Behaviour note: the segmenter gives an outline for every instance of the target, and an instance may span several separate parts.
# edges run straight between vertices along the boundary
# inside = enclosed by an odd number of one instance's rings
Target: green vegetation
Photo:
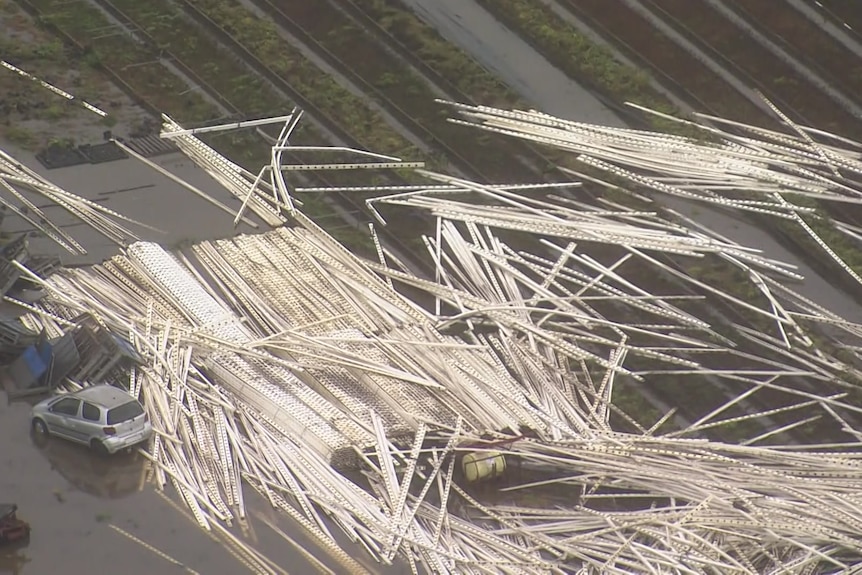
[[[357,4],[376,21],[379,26],[408,49],[422,62],[456,87],[475,102],[484,105],[507,108],[522,108],[527,106],[516,94],[498,78],[489,72],[464,52],[443,38],[434,28],[430,27],[401,5],[397,0],[355,0]]]
[[[152,109],[164,112],[185,125],[199,125],[222,115],[218,109],[167,68],[155,60],[153,49],[138,44],[129,36],[120,34],[106,35],[94,40],[90,31],[108,26],[109,22],[102,12],[83,1],[31,0],[34,7],[44,13],[41,21],[68,39],[78,53],[78,60],[88,66],[105,70]],[[250,114],[283,113],[288,104],[252,76],[244,75],[246,71],[210,43],[201,52],[208,60],[202,61],[199,55],[196,62],[207,75],[206,81],[212,81],[237,100],[233,103]],[[249,132],[237,132],[204,138],[212,145],[239,163],[256,171],[269,158],[269,146]],[[189,51],[199,42],[206,41],[206,36],[173,10],[167,10],[163,26],[182,21],[183,27],[168,28],[160,27],[162,40],[167,40],[166,31],[174,33],[172,39],[184,38],[180,45]],[[319,197],[303,197],[306,213],[313,218],[331,216],[331,210]],[[358,249],[368,249],[370,241],[360,234],[342,227],[332,234]],[[297,133],[297,140],[320,142],[312,127],[306,123]],[[150,3],[138,5],[138,10],[146,10]],[[24,138],[26,134],[13,132],[13,137]]]
[[[332,122],[338,124],[365,148],[411,159],[423,159],[433,164],[434,158],[425,157],[411,144],[388,126],[382,116],[368,107],[363,100],[339,85],[337,81],[320,70],[280,36],[272,22],[254,17],[239,4],[229,1],[197,1],[195,7],[230,34],[279,77],[289,78],[292,88],[316,104]],[[116,0],[114,4],[142,27],[160,49],[167,50],[192,69],[197,77],[247,116],[278,115],[293,106],[283,96],[223,49],[171,3],[161,0],[143,3],[132,0]],[[218,147],[254,170],[268,156],[268,147],[257,139],[232,134],[221,138]],[[368,249],[370,244],[365,230],[357,231],[344,226],[327,227],[340,240],[356,249]],[[302,196],[305,212],[315,219],[331,215],[331,208],[319,195]],[[298,144],[320,144],[326,139],[306,120],[291,140]],[[354,185],[356,180],[342,174],[328,173],[325,177],[328,182],[337,185]]]
[[[544,3],[531,0],[509,0],[502,2],[491,0],[476,0],[486,9],[529,42],[553,64],[574,79],[591,84],[614,101],[621,102],[630,101],[670,115],[680,116],[680,111],[667,98],[653,88],[648,75],[617,60],[612,52],[575,30],[549,7]],[[699,136],[696,130],[657,117],[649,116],[648,121],[657,130],[686,135]]]
[[[708,285],[722,290],[734,297],[763,309],[768,309],[769,302],[762,292],[753,284],[747,274],[739,268],[716,256],[710,254],[702,258],[695,264],[687,266],[687,272],[694,278]],[[743,316],[751,326],[761,331],[772,333],[775,329],[775,324],[764,316],[744,311]]]
[[[499,78],[487,70],[466,53],[445,39],[432,27],[425,23],[404,7],[400,0],[354,0],[384,31],[405,47],[421,62],[447,81],[471,101],[463,102],[509,109],[531,109],[531,105],[523,100]],[[532,144],[524,142],[524,146],[536,149],[552,163],[540,167],[544,176],[553,171],[556,165],[572,168],[591,173],[608,181],[608,175],[596,172],[592,167],[580,164],[573,156],[553,149],[536,147]],[[618,193],[611,190],[605,190],[603,195],[610,197]]]
[[[213,107],[197,94],[188,90],[188,86],[159,63],[154,61],[153,55],[125,34],[107,34],[94,39],[93,30],[106,28],[110,23],[101,11],[86,1],[30,0],[31,4],[42,13],[41,22],[66,35],[79,51],[83,61],[90,65],[97,65],[117,76],[137,94],[145,97],[147,102],[152,108],[169,112],[179,121],[193,124],[205,121],[217,115]]]
[[[291,104],[219,47],[168,0],[114,0],[115,4],[141,25],[157,44],[149,49],[136,44],[126,35],[110,35],[93,41],[91,30],[107,25],[104,15],[86,2],[30,0],[48,15],[47,21],[69,35],[82,51],[80,60],[87,66],[106,68],[147,99],[150,105],[191,126],[219,117],[220,112],[161,64],[153,63],[153,49],[169,50],[194,69],[195,74],[246,115],[282,114]],[[276,73],[290,81],[291,85],[369,149],[410,158],[422,157],[418,150],[388,127],[382,117],[324,73],[280,36],[271,21],[257,18],[235,0],[194,0],[194,5],[233,36]],[[649,85],[648,77],[617,62],[609,51],[576,34],[561,20],[547,22],[545,6],[524,0],[509,0],[489,6],[492,12],[506,14],[505,20],[536,44],[555,64],[574,77],[587,77],[614,100],[630,100],[672,114],[678,111]],[[516,96],[477,64],[391,0],[358,0],[382,27],[414,52],[420,59],[478,103],[506,107],[525,107]],[[722,390],[708,381],[673,374],[650,376],[647,384],[619,377],[614,390],[614,404],[648,429],[664,415],[640,394],[639,385],[649,385],[670,397],[686,397],[692,415],[702,414],[724,401]],[[765,299],[742,272],[719,258],[707,257],[688,267],[688,272],[700,280],[762,307]],[[233,133],[209,141],[224,153],[253,169],[268,158],[268,146],[249,134]],[[407,97],[430,100],[431,94],[409,69],[382,72],[374,78],[374,86],[388,94],[403,90]],[[851,241],[824,220],[813,220],[809,223],[855,268],[862,270],[862,258]],[[707,435],[727,441],[756,435],[757,422],[743,421],[720,427]],[[327,229],[347,245],[356,247],[368,244],[366,232],[337,223]],[[303,196],[304,211],[317,220],[333,216],[326,203],[314,196]],[[42,58],[57,58],[57,43],[33,46],[33,53]],[[305,122],[296,142],[321,142],[321,136]],[[746,318],[756,329],[775,330],[767,319],[747,314]],[[604,196],[632,206],[631,197],[619,192],[605,191]],[[339,28],[340,32],[355,40],[361,32],[355,26]],[[27,142],[27,131],[11,129],[14,137]],[[631,425],[614,413],[611,420],[623,428]],[[679,126],[655,121],[654,127],[665,130]],[[575,163],[570,155],[560,154],[562,163]],[[667,421],[660,430],[674,428],[673,421]],[[793,226],[794,237],[804,232]],[[489,136],[479,133],[477,141]]]
[[[65,59],[65,48],[60,40],[53,40],[48,42],[36,43],[28,43],[16,41],[8,38],[0,38],[0,50],[3,54],[5,59],[13,63],[23,61],[21,60],[40,62],[46,61],[51,62],[57,62]],[[14,11],[14,4],[11,6]]]
[[[375,36],[352,22],[345,13],[327,3],[319,3],[312,6],[301,3],[282,3],[280,11],[288,16],[296,26],[300,27],[335,59],[349,66],[348,79],[373,98],[379,99],[401,121],[432,145],[452,152],[453,159],[463,160],[458,167],[463,169],[465,163],[470,164],[483,176],[493,181],[504,181],[530,176],[517,169],[511,149],[517,142],[505,139],[487,145],[488,134],[453,124],[446,120],[452,111],[432,102],[437,94],[429,83],[410,65],[376,41]]]
[[[705,431],[708,435],[712,435],[722,441],[729,443],[738,443],[758,436],[766,431],[762,423],[754,419],[746,419],[725,423]],[[722,418],[718,418],[718,420],[731,418],[726,415]]]
[[[615,380],[611,404],[630,417],[645,429],[649,429],[665,415],[651,404],[637,388],[640,384],[632,380],[617,378]],[[616,429],[629,429],[633,432],[639,431],[618,412],[611,408],[611,425]],[[675,427],[671,419],[662,425],[659,432],[666,432]]]
[[[157,49],[169,51],[190,67],[204,82],[224,96],[230,102],[242,102],[243,112],[260,115],[290,108],[291,104],[268,88],[261,79],[221,50],[213,40],[190,22],[173,3],[157,0],[145,2],[114,0],[113,5],[124,12],[152,38]]]
[[[2,132],[5,138],[10,142],[24,149],[31,150],[35,150],[38,146],[38,138],[30,131],[25,128],[18,126],[8,126],[3,129]]]
[[[503,2],[479,0],[490,10],[516,30],[542,51],[553,63],[573,77],[590,81],[610,98],[619,102],[632,101],[668,114],[679,115],[679,111],[663,96],[653,89],[647,76],[618,62],[610,51],[591,43],[540,3],[518,0]],[[499,90],[499,81],[406,10],[399,9],[396,0],[358,0],[359,4],[388,32],[431,68],[453,82],[457,88],[479,103],[509,108],[526,107],[512,92]],[[687,272],[695,278],[763,309],[768,309],[768,301],[742,270],[717,257],[708,256],[700,260],[682,260]],[[709,381],[700,382],[697,377],[668,375],[649,376],[649,384],[669,397],[688,397],[688,417],[697,418],[725,402],[724,392]],[[651,427],[662,415],[639,392],[637,383],[619,378],[614,393],[615,404],[645,427]],[[852,241],[829,224],[828,220],[819,219],[808,222],[852,266],[862,258]],[[752,437],[764,431],[762,421],[743,420],[722,425],[705,432],[708,437],[733,442]],[[730,320],[748,324],[761,332],[775,333],[775,323],[763,316],[744,312]],[[702,134],[656,118],[650,118],[653,128],[702,138]],[[625,193],[603,190],[602,196],[636,209],[645,208]],[[793,433],[798,437],[823,436],[822,428],[812,424]],[[822,251],[793,223],[789,233],[809,242],[822,258]],[[730,328],[720,310],[716,310],[716,329]],[[570,166],[574,163],[569,155],[553,153],[559,163]],[[631,427],[619,414],[612,414],[612,420],[623,427]],[[729,410],[724,417],[743,415]],[[602,179],[609,180],[607,174],[592,174]],[[655,284],[655,278],[647,279],[649,285]],[[625,182],[622,187],[631,188],[631,183]],[[591,171],[579,165],[580,171]],[[663,429],[673,426],[669,421]]]
[[[633,101],[669,114],[678,115],[678,110],[665,98],[651,87],[646,75],[617,61],[610,51],[576,32],[564,21],[543,4],[526,0],[507,1],[479,0],[490,11],[526,38],[557,66],[573,77],[586,78],[601,88],[616,101]],[[504,107],[526,107],[511,91],[499,89],[499,81],[409,12],[398,8],[395,0],[358,0],[364,9],[375,18],[384,29],[409,48],[425,63],[452,82],[479,103]],[[762,303],[763,298],[738,269],[724,262],[712,262],[708,267],[694,266],[687,270],[696,278],[716,286],[745,301]],[[858,273],[862,276],[862,251],[854,241],[834,227],[827,218],[808,218],[807,223]],[[814,257],[822,259],[822,249],[794,222],[764,222],[777,227],[792,237]],[[678,125],[654,118],[654,127],[666,131],[679,132]],[[621,193],[614,195],[614,200],[630,206],[632,198]],[[568,157],[553,154],[562,165],[572,165]],[[753,319],[762,328],[769,321],[764,318]],[[792,198],[801,205],[811,205],[810,200],[800,204],[800,198]],[[606,175],[594,174],[605,179]]]
[[[844,262],[862,277],[862,252],[858,243],[835,227],[828,215],[821,211],[818,217],[802,217],[806,222],[823,241],[844,260]],[[822,249],[803,231],[797,227],[797,233],[811,244],[811,248],[819,250],[822,258]]]
[[[598,45],[576,31],[545,4],[528,0],[508,0],[502,3],[491,0],[477,0],[488,10],[520,34],[555,65],[573,78],[590,81],[616,102],[631,101],[671,115],[679,115],[679,111],[671,102],[652,88],[647,75],[616,60],[610,50]],[[862,254],[857,243],[835,228],[828,217],[806,218],[807,222],[836,253],[857,273],[862,275]],[[760,221],[768,226],[773,226],[790,236],[809,257],[818,261],[823,261],[823,250],[795,222]],[[653,127],[662,131],[701,138],[700,134],[659,118],[650,118]],[[710,273],[711,278],[722,282],[716,285],[749,302],[744,295],[732,291],[739,284],[718,274]],[[799,205],[810,206],[818,204],[803,198],[792,198]],[[703,270],[693,269],[694,275]],[[820,216],[827,216],[822,210]]]
[[[311,100],[336,123],[351,134],[362,146],[379,152],[407,158],[421,158],[422,154],[410,143],[391,129],[380,114],[370,109],[361,98],[354,95],[342,86],[333,78],[325,74],[299,51],[280,36],[274,23],[269,20],[257,18],[239,3],[232,0],[195,0],[194,5],[239,42],[279,76],[288,79],[295,90]],[[147,7],[158,11],[157,15],[161,15],[161,2],[146,2]],[[142,5],[137,2],[123,2],[130,5]],[[177,26],[181,20],[176,20]]]
[[[857,274],[862,276],[862,247],[859,242],[837,229],[829,212],[820,203],[807,197],[790,194],[785,194],[785,200],[801,207],[816,208],[815,215],[803,215],[801,219]],[[777,230],[790,238],[800,251],[807,255],[812,264],[821,269],[825,268],[843,276],[846,272],[824,252],[823,248],[796,222],[787,220],[771,220],[766,224],[774,226]],[[838,209],[855,210],[856,206],[842,206]],[[845,278],[845,285],[851,285],[852,280]]]
[[[51,93],[30,79],[6,70],[0,70],[0,76],[4,79],[0,83],[0,99],[7,114],[5,122],[10,128],[0,129],[8,140],[27,149],[35,149],[41,144],[41,138],[38,133],[20,125],[21,121],[36,120],[45,120],[49,122],[55,122],[71,116],[75,110],[75,105]],[[37,69],[58,70],[62,71],[68,69],[68,56],[62,43],[56,40],[40,42],[22,42],[10,33],[9,37],[0,38],[0,53],[4,59],[26,71]],[[6,17],[5,24],[11,28],[18,23],[14,20],[22,16],[14,5],[10,5],[11,9]]]

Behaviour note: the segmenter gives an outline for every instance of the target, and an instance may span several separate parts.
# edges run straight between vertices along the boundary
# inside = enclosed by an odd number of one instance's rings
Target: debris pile
[[[272,163],[256,176],[228,161],[167,117],[164,129],[188,155],[243,201],[245,208],[276,226],[288,220],[292,227],[197,244],[174,252],[140,241],[99,266],[62,270],[43,280],[21,265],[22,273],[47,294],[22,320],[29,329],[53,339],[71,333],[83,360],[68,389],[123,373],[131,394],[143,400],[157,433],[146,451],[157,486],[173,485],[202,527],[220,532],[245,515],[243,486],[250,487],[297,521],[348,569],[362,570],[334,537],[342,531],[380,562],[406,561],[416,573],[764,573],[847,570],[862,564],[858,406],[854,404],[860,375],[846,351],[858,348],[862,329],[793,291],[786,281],[800,278],[795,269],[669,211],[636,209],[608,199],[578,196],[576,184],[486,185],[419,170],[428,183],[399,189],[370,203],[383,220],[387,204],[406,205],[437,220],[436,236],[424,238],[436,277],[415,275],[381,245],[379,263],[355,257],[297,210],[279,156],[291,119],[273,149]],[[695,277],[689,264],[711,258],[735,271],[758,297],[746,297]],[[479,472],[470,466],[483,457],[494,461],[492,496],[470,484]],[[544,501],[540,493],[547,485],[576,494],[565,506]],[[405,284],[432,296],[428,310],[398,291]],[[666,379],[681,387],[671,410],[657,391]],[[263,573],[274,571],[251,552],[249,561]],[[722,429],[740,435],[735,442],[721,440]]]
[[[37,198],[48,201],[52,205],[60,206],[71,215],[119,246],[124,246],[139,238],[120,222],[132,223],[139,226],[147,227],[98,203],[69,192],[50,182],[32,170],[23,165],[0,149],[0,203],[5,213],[13,214],[32,227],[32,231],[48,238],[70,254],[83,255],[88,252],[82,245],[59,225],[51,220],[35,202]],[[6,265],[0,260],[0,271]],[[5,275],[0,275],[5,281]]]
[[[822,130],[796,124],[764,97],[765,103],[788,128],[788,134],[705,114],[694,114],[703,124],[680,119],[633,104],[629,106],[683,126],[696,127],[702,139],[592,125],[561,119],[536,111],[514,111],[446,102],[457,110],[461,117],[452,122],[548,145],[575,154],[580,162],[649,192],[751,214],[787,220],[799,226],[801,231],[856,282],[862,284],[862,277],[837,254],[815,229],[827,216],[818,212],[814,199],[829,208],[829,223],[857,242],[862,236],[862,228],[858,223],[858,206],[862,201],[862,144]],[[646,201],[651,200],[627,188],[626,192]],[[567,170],[574,175],[585,175]]]

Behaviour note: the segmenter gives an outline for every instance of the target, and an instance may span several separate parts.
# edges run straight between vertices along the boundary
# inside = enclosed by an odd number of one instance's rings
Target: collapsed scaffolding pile
[[[700,113],[694,115],[708,124],[695,123],[631,104],[634,108],[682,126],[696,127],[699,139],[661,133],[598,126],[566,120],[535,111],[514,111],[444,102],[456,109],[462,117],[452,122],[548,145],[575,154],[580,162],[653,193],[793,222],[856,282],[862,284],[862,277],[837,254],[814,229],[823,218],[810,201],[815,200],[830,208],[829,214],[840,219],[829,221],[841,232],[857,241],[862,239],[862,230],[857,223],[841,219],[842,206],[854,207],[862,202],[862,144],[822,130],[796,124],[764,97],[765,103],[787,127],[790,133],[783,133]],[[650,201],[646,197],[629,191],[631,195]],[[585,175],[563,169],[574,175]]]
[[[813,334],[858,347],[862,329],[792,291],[783,280],[799,278],[791,267],[686,221],[566,193],[572,185],[488,186],[423,171],[430,184],[402,190],[373,204],[402,203],[437,219],[437,235],[425,239],[438,273],[434,280],[389,267],[391,255],[382,248],[380,264],[353,256],[295,209],[278,152],[290,131],[287,126],[273,149],[272,164],[255,177],[219,155],[167,118],[165,128],[192,159],[224,183],[250,210],[274,224],[291,215],[298,226],[201,244],[172,254],[153,244],[137,243],[102,265],[59,272],[41,283],[49,295],[25,321],[58,336],[83,313],[129,339],[144,362],[129,370],[129,392],[143,399],[158,433],[147,451],[157,484],[173,483],[202,526],[222,531],[221,523],[244,517],[243,482],[295,519],[351,569],[362,570],[332,536],[335,525],[381,562],[404,558],[416,569],[437,573],[582,573],[681,572],[758,573],[852,568],[862,563],[862,507],[855,496],[862,481],[856,420],[861,410],[847,396],[857,391],[855,367],[834,357],[834,348],[815,344]],[[710,384],[727,397],[695,419],[669,411],[649,422],[615,403],[621,384],[650,393],[650,385],[667,373]],[[504,500],[482,501],[460,478],[456,463],[466,453],[486,453],[519,462],[540,478],[507,485]],[[684,262],[715,255],[742,272],[765,298],[760,304],[743,300],[688,275]],[[782,441],[818,417],[849,438],[793,447]],[[719,300],[777,325],[775,335],[738,323],[716,326],[715,302]],[[744,421],[762,424],[737,445],[711,441],[708,432]],[[577,494],[565,507],[553,509],[531,494],[550,484]],[[436,310],[426,310],[395,290],[400,283],[436,297]],[[362,469],[367,489],[338,472],[344,464]],[[778,393],[788,401],[770,407],[753,401],[767,392]],[[651,293],[654,278],[672,278],[673,293]],[[276,572],[261,556],[252,558],[260,572]]]
[[[37,197],[48,201],[50,206],[58,206],[118,246],[123,246],[138,239],[135,233],[128,229],[122,222],[131,223],[144,228],[148,227],[93,201],[69,192],[50,182],[0,149],[0,207],[3,213],[16,216],[28,224],[32,231],[48,238],[69,253],[75,255],[87,255],[87,250],[59,224],[51,219],[34,201]]]

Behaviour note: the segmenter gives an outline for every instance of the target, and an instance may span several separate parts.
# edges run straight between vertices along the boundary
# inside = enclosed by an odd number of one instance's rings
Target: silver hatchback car
[[[33,431],[44,436],[51,435],[87,445],[100,454],[110,454],[134,446],[149,439],[153,431],[143,406],[126,392],[110,385],[103,384],[85,388],[76,392],[46,399],[34,406],[31,413]]]

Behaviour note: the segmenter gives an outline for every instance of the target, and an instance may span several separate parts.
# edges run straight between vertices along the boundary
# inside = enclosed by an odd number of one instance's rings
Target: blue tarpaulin
[[[47,361],[41,357],[41,355],[35,346],[28,346],[21,355],[21,360],[26,365],[30,381],[37,380],[47,371],[50,360],[50,347],[47,356]]]

